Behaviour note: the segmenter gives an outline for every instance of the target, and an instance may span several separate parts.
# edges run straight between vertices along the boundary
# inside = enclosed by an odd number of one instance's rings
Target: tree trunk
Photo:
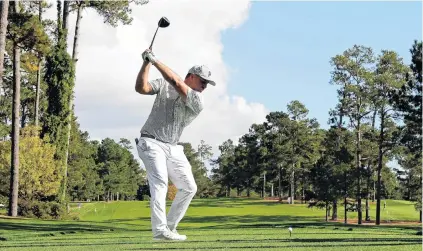
[[[301,203],[302,204],[306,203],[305,202],[305,191],[304,184],[303,182],[302,188]]]
[[[74,38],[73,51],[72,58],[76,66],[76,62],[78,61],[78,45],[79,37],[80,23],[82,16],[82,12],[83,6],[81,1],[78,6],[76,23],[75,30]]]
[[[345,172],[344,175],[344,181],[345,179],[344,188],[344,193],[345,191],[344,198],[344,224],[347,224],[347,217],[348,219],[347,214],[347,172]]]
[[[64,162],[66,179],[68,175],[67,170],[68,165],[69,147],[70,141],[71,123],[73,115],[74,108],[73,105],[73,90],[71,90],[71,95],[69,99],[69,105],[70,113],[68,117],[67,136],[67,141],[65,157]],[[76,24],[75,31],[73,49],[72,59],[74,63],[76,69],[77,56],[78,52],[77,51],[78,47],[79,27],[81,17],[82,7],[82,2],[79,2],[78,7]],[[66,193],[66,188],[65,190],[64,188],[64,193]],[[64,16],[64,21],[67,17]],[[65,188],[67,184],[65,182]],[[67,2],[66,0],[65,3]]]
[[[419,221],[421,224],[422,220],[422,210],[420,210],[419,213]]]
[[[66,0],[64,1],[63,10],[63,18],[62,27],[65,31],[66,29],[66,34],[69,34],[67,33],[68,29],[68,25],[69,9],[69,2],[71,2]]]
[[[367,182],[367,186],[366,203],[366,212],[365,221],[369,222],[370,221],[369,208],[370,186],[370,176],[369,174]]]
[[[291,198],[290,200],[290,204],[294,204],[295,195],[294,197],[295,191],[295,183],[294,185],[295,179],[295,172],[294,170],[295,164],[292,164],[291,180],[290,184],[291,182],[291,187],[289,191],[289,197]]]
[[[356,158],[357,178],[357,204],[358,220],[358,224],[362,224],[362,218],[361,197],[361,126],[360,119],[357,119],[357,131],[356,136],[357,140],[356,145]],[[359,110],[359,106],[357,110],[358,112]]]
[[[325,220],[327,223],[328,219],[328,201],[324,202],[326,203],[325,208]]]
[[[8,22],[8,18],[9,0],[2,0],[0,3],[1,8],[0,25],[0,88],[2,88],[3,82],[4,58],[6,42],[6,37]]]
[[[293,168],[291,175],[291,196],[290,194],[291,198],[291,204],[294,204],[295,196],[295,172]]]
[[[338,219],[337,210],[337,202],[336,198],[333,202],[332,218],[332,220],[336,221]]]
[[[376,183],[373,179],[373,195],[372,202],[375,202],[376,198]]]
[[[278,183],[279,181],[278,191],[280,200],[282,200],[282,187],[281,180],[282,172],[282,168],[283,167],[279,166],[279,172]]]
[[[11,163],[12,161],[11,170],[10,183],[9,206],[9,216],[17,217],[18,201],[19,175],[19,126],[20,90],[20,50],[18,44],[14,41],[13,48],[14,46],[13,61],[13,73],[14,77],[13,94],[12,124],[12,146]],[[17,14],[19,11],[19,1],[14,1],[14,10]]]
[[[37,73],[37,79],[36,90],[35,109],[35,113],[34,111],[35,116],[34,120],[36,128],[37,126],[38,128],[39,120],[39,106],[40,92],[41,74],[42,58],[40,53],[38,56],[38,63],[37,68],[38,66]],[[40,1],[38,2],[39,6],[39,20],[41,23],[42,19],[42,1]],[[65,5],[66,3],[68,1],[65,1]]]
[[[382,106],[380,115],[381,117],[380,127],[379,148],[378,160],[377,179],[377,193],[376,197],[377,201],[376,212],[376,225],[380,225],[380,209],[381,189],[381,174],[383,163],[383,147],[382,145],[384,141],[384,124],[385,116],[384,109]]]
[[[21,122],[21,126],[19,127],[24,128],[26,123],[25,122],[27,117],[26,112],[26,105],[24,102],[22,105],[21,103],[22,114],[20,124]]]

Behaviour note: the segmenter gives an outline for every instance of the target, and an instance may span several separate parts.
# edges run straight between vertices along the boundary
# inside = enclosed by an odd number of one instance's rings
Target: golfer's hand
[[[144,61],[147,61],[153,64],[157,61],[157,60],[154,54],[150,49],[146,49],[142,54],[142,57]]]

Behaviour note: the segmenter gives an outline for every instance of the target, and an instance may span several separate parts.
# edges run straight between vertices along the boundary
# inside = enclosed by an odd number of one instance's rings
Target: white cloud
[[[175,1],[151,1],[146,5],[133,7],[133,24],[129,26],[110,27],[104,24],[102,19],[95,11],[85,10],[81,22],[81,36],[79,42],[79,60],[77,66],[75,97],[76,114],[83,130],[87,130],[93,139],[102,139],[109,136],[114,139],[127,138],[131,140],[139,135],[139,131],[149,114],[154,97],[140,95],[134,91],[135,79],[142,63],[141,53],[150,43],[160,18],[165,15],[170,21],[170,27],[158,31],[153,49],[157,57],[181,76],[184,77],[189,68],[195,64],[205,64],[209,66],[217,83],[216,87],[210,86],[205,92],[206,107],[196,120],[184,131],[180,141],[190,141],[195,148],[202,139],[213,147],[214,153],[218,153],[218,146],[229,138],[234,139],[247,132],[251,124],[264,121],[267,110],[262,104],[250,103],[242,97],[229,96],[227,92],[229,67],[223,62],[222,53],[224,47],[221,41],[221,32],[241,25],[248,17],[250,2],[245,0],[230,1],[216,0],[210,1],[206,0],[196,1],[181,0]],[[75,15],[70,15],[70,34],[74,34]],[[152,67],[150,78],[160,77],[159,72]],[[56,7],[52,7],[48,15],[55,20],[56,14]],[[73,35],[68,38],[70,48],[72,48]]]

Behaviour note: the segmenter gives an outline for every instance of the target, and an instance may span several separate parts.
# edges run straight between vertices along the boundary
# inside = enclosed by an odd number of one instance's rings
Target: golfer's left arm
[[[186,101],[188,95],[189,89],[189,87],[185,84],[184,80],[175,73],[168,67],[159,61],[157,59],[154,63],[154,65],[168,82],[173,85],[178,92],[181,96],[184,101]]]

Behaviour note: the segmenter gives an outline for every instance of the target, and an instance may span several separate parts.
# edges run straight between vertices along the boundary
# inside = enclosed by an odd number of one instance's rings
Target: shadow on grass
[[[372,246],[385,246],[416,245],[421,244],[421,239],[417,238],[409,239],[411,238],[340,238],[328,240],[329,239],[311,239],[271,238],[267,239],[253,240],[233,239],[229,240],[214,240],[213,243],[254,243],[258,244],[264,242],[268,245],[260,246],[241,246],[237,248],[281,248],[304,247],[338,247],[342,246],[347,247]],[[164,245],[169,244],[175,244],[179,242],[173,242],[131,241],[112,241],[114,242],[98,243],[74,243],[70,242],[64,243],[49,243],[48,247],[85,246],[126,245],[153,244],[151,243]],[[44,243],[35,242],[23,243],[25,244],[20,243],[16,245],[2,245],[2,247],[27,248],[32,247],[47,247]],[[160,250],[175,249],[218,249],[216,248],[222,249],[222,246],[216,245],[215,247],[211,246],[203,247],[194,246],[196,247],[161,247]],[[295,245],[285,246],[272,246],[265,242],[282,243],[292,243]],[[210,243],[210,240],[204,240],[200,241],[185,241],[184,244],[197,243]],[[142,250],[151,249],[146,247],[144,248],[136,248],[137,250],[142,249]],[[350,242],[347,244],[341,244],[344,242]],[[309,245],[303,245],[307,243],[312,243]],[[321,244],[323,243],[333,243],[331,244]],[[231,248],[236,248],[238,247],[231,246]]]
[[[200,227],[187,227],[184,229],[229,229],[252,228],[286,228],[290,227],[297,228],[311,228],[309,227],[318,228],[351,228],[351,232],[355,229],[382,229],[386,231],[413,230],[417,231],[421,228],[417,226],[410,226],[368,225],[346,224],[339,222],[327,222],[315,216],[294,216],[284,215],[278,216],[272,215],[268,216],[252,215],[235,216],[231,215],[229,216],[201,216],[197,217],[191,216],[186,216],[182,221],[182,223],[199,223],[216,224],[216,225]]]
[[[206,231],[211,231],[220,229],[225,230],[235,231],[239,229],[257,229],[257,232],[260,236],[260,228],[280,228],[282,233],[286,233],[286,228],[290,227],[297,228],[321,229],[338,230],[333,234],[349,234],[351,233],[358,234],[361,229],[380,229],[386,232],[397,234],[404,230],[418,230],[421,228],[414,226],[361,225],[351,224],[344,224],[340,222],[326,222],[315,216],[274,215],[240,215],[208,216],[187,216],[182,221],[179,230],[186,230],[193,231],[197,230]],[[105,232],[120,231],[141,232],[150,233],[150,216],[131,219],[112,219],[99,222],[89,221],[68,222],[54,221],[37,221],[33,222],[24,220],[10,220],[0,221],[0,230],[11,231],[19,234],[27,232],[35,232],[34,236],[47,237],[47,241],[60,236],[68,236],[71,234],[85,232]],[[245,201],[241,199],[235,199],[236,203],[254,204],[259,202]],[[8,243],[8,233],[5,235],[0,236],[2,243]],[[140,220],[142,223],[148,222],[148,227],[137,225]],[[316,239],[316,242],[321,242],[323,239]],[[227,199],[227,201],[232,203],[233,199]],[[375,239],[364,239],[371,242]],[[189,226],[190,223],[200,225]],[[221,202],[221,200],[217,200],[213,203]],[[207,227],[201,224],[207,224]],[[402,234],[411,234],[402,232]],[[221,208],[224,204],[219,205]],[[65,244],[71,246],[73,244]],[[97,239],[94,236],[93,240]]]
[[[253,226],[258,227],[262,226],[266,227],[278,225],[282,223],[289,223],[289,227],[296,222],[306,222],[309,224],[318,221],[319,218],[314,216],[298,216],[282,215],[280,216],[274,215],[224,215],[222,216],[187,216],[181,221],[184,223],[211,223],[222,224],[221,227],[225,229],[225,225],[233,225],[241,227],[248,226],[249,223]],[[321,224],[320,222],[317,224]]]
[[[325,222],[314,216],[292,216],[284,215],[280,216],[274,215],[263,216],[259,215],[230,215],[228,216],[187,216],[183,219],[179,228],[181,230],[188,230],[192,231],[199,230],[217,230],[215,229],[229,230],[259,228],[281,228],[281,232],[285,228],[291,227],[296,228],[330,228],[334,230],[342,228],[343,231],[348,231],[347,228],[351,228],[350,231],[360,231],[360,229],[382,229],[386,232],[399,232],[403,230],[418,230],[421,228],[414,226],[389,226],[361,225],[349,224],[345,225],[339,222]],[[59,221],[49,223],[49,221],[36,222],[16,221],[6,221],[0,222],[1,230],[10,231],[16,233],[32,231],[36,232],[39,236],[53,236],[49,232],[63,232],[64,234],[89,231],[95,232],[110,231],[151,232],[150,225],[150,217],[142,217],[134,219],[115,219],[99,222],[69,222],[63,223]],[[195,223],[200,224],[205,223],[209,226],[186,226],[185,224]],[[148,227],[137,225],[135,221],[148,222]],[[7,234],[0,236],[7,239]],[[52,234],[57,236],[58,233]]]
[[[308,245],[302,245],[297,247],[302,248],[315,248],[336,247],[352,247],[375,246],[379,246],[377,247],[386,246],[409,246],[413,244],[406,243],[393,243],[389,244],[345,244],[323,245],[316,246]],[[289,246],[267,245],[263,245],[261,246],[231,246],[230,249],[256,249],[258,248],[266,250],[271,249],[283,250],[285,249],[292,250],[293,246]],[[226,248],[224,247],[216,247],[210,246],[212,247],[163,247],[159,250],[193,250],[191,249],[198,250],[212,250]],[[123,250],[158,250],[153,248],[144,248],[129,248]]]
[[[190,205],[190,207],[213,207],[234,208],[239,208],[245,206],[267,205],[269,205],[273,204],[278,205],[278,203],[276,202],[269,201],[265,201],[259,198],[248,198],[250,199],[242,198],[219,198],[215,199],[194,199]]]
[[[26,231],[49,232],[67,232],[72,231],[76,232],[89,231],[109,231],[117,229],[109,226],[92,225],[84,224],[69,223],[63,224],[48,224],[42,223],[44,224],[30,223],[23,223],[21,220],[16,222],[1,222],[0,224],[2,230],[21,231]]]

